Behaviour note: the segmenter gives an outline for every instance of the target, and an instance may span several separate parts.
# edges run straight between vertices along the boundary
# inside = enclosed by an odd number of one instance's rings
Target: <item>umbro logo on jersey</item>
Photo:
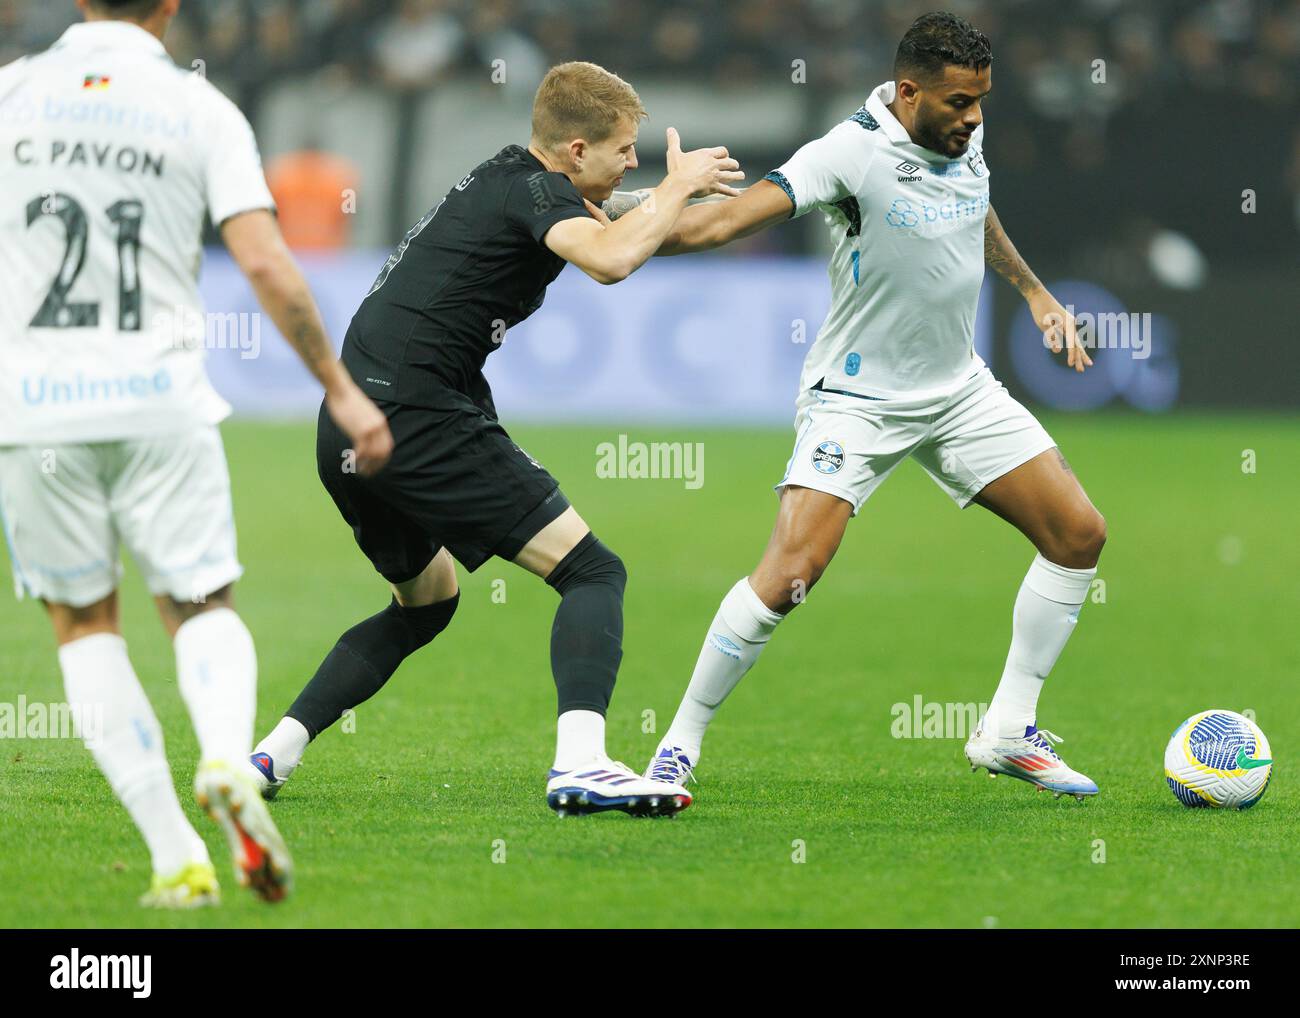
[[[535,214],[540,215],[551,209],[554,204],[554,194],[545,172],[539,171],[529,176],[527,180],[530,196],[533,200],[533,210]]]
[[[905,160],[894,167],[903,174],[897,178],[899,182],[917,182],[923,179],[920,173],[921,167],[910,161]]]

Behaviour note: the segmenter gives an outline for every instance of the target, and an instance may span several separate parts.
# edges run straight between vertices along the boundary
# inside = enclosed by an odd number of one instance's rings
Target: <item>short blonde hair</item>
[[[532,134],[535,141],[548,150],[558,148],[578,137],[590,142],[602,142],[610,136],[622,119],[637,124],[647,113],[633,87],[616,75],[593,63],[576,61],[559,64],[549,70],[537,90],[532,111]]]

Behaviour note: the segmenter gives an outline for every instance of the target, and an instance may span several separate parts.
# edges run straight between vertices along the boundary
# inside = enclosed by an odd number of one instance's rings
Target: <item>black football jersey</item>
[[[522,147],[513,144],[476,167],[410,230],[390,257],[350,323],[341,358],[361,388],[373,398],[414,406],[443,407],[459,393],[495,416],[490,391],[481,371],[488,355],[500,346],[506,331],[539,309],[547,288],[567,263],[543,245],[544,234],[558,221],[589,214],[578,191],[564,174],[547,171],[538,159]]]

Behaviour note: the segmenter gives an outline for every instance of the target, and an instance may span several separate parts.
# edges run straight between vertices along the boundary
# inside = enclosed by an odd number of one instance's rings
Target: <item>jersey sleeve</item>
[[[8,64],[0,66],[0,102],[7,98],[9,92],[24,81],[23,72],[29,63],[30,57],[23,56]]]
[[[273,210],[275,205],[265,177],[260,154],[253,130],[244,114],[231,102],[214,89],[205,111],[204,128],[210,137],[204,165],[205,195],[212,222],[218,227],[226,220],[240,213],[262,209]]]
[[[590,215],[581,197],[568,179],[562,174],[539,171],[515,179],[507,194],[504,212],[508,221],[532,237],[536,243],[541,244],[546,233],[555,224],[566,219]]]
[[[861,131],[854,124],[840,124],[822,137],[803,145],[785,164],[763,177],[782,188],[795,206],[791,218],[796,218],[823,204],[833,203],[856,192],[869,164],[872,150],[865,149],[861,141]]]

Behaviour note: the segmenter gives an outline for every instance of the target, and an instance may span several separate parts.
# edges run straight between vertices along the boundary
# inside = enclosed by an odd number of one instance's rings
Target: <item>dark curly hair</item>
[[[895,80],[909,78],[925,83],[942,76],[945,66],[962,66],[978,71],[990,65],[992,58],[991,43],[985,35],[961,17],[948,12],[931,12],[918,17],[900,41],[894,64]]]
[[[114,13],[129,18],[148,18],[159,6],[162,0],[91,0],[91,7],[101,11]]]

